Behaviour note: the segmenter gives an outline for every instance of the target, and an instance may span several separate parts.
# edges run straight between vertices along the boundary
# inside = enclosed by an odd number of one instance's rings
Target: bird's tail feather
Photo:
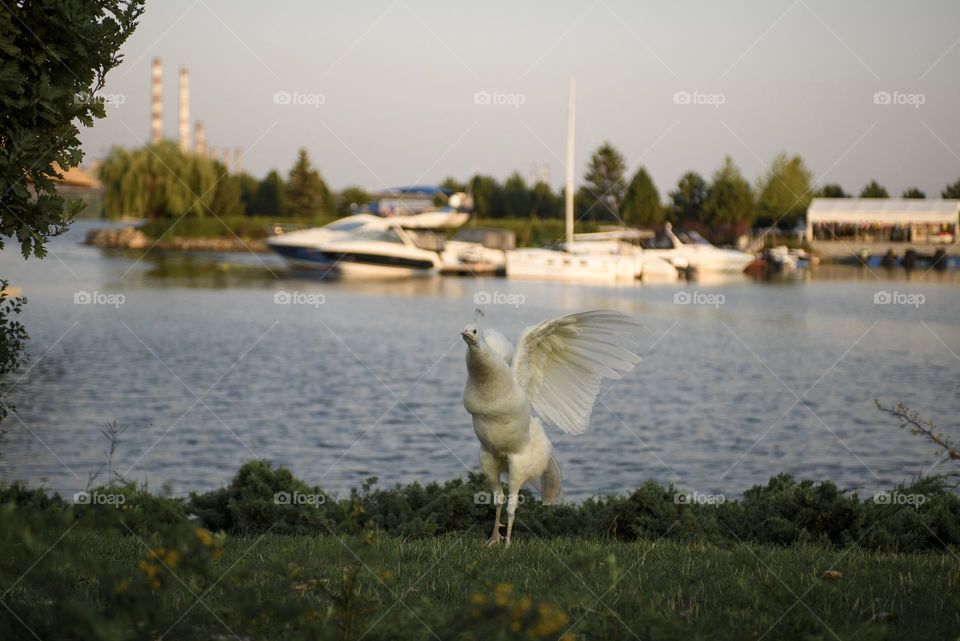
[[[556,503],[560,499],[562,492],[562,480],[560,468],[555,458],[551,455],[549,459],[547,467],[540,480],[540,490],[544,504],[548,505]]]

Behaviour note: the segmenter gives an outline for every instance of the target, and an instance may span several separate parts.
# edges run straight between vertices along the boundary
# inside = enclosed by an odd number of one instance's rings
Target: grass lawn
[[[537,539],[521,530],[511,549],[484,547],[485,532],[472,531],[463,537],[453,535],[406,541],[388,536],[371,540],[268,535],[228,538],[206,585],[165,575],[152,607],[156,629],[171,639],[251,638],[434,639],[500,639],[561,638],[592,639],[956,639],[960,633],[960,559],[951,553],[903,555],[805,545],[786,548],[740,544],[721,547],[665,540],[618,543],[565,538]],[[133,536],[102,536],[77,528],[80,546],[108,572],[129,573],[145,555],[145,544]],[[94,589],[66,567],[64,582],[77,590]],[[12,608],[29,607],[26,594],[16,592],[5,600]],[[280,621],[293,628],[281,631]]]

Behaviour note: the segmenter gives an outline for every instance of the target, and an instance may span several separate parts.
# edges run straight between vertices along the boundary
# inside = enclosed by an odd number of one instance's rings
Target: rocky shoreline
[[[269,252],[265,241],[257,239],[239,239],[235,237],[193,238],[175,237],[156,241],[134,226],[126,226],[119,228],[100,228],[89,230],[85,240],[86,244],[97,247],[113,249],[129,249],[134,250],[152,248],[181,251],[240,252],[250,251],[257,252]]]

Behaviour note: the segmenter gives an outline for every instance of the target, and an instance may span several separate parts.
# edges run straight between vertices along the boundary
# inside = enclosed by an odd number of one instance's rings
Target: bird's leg
[[[508,499],[507,508],[508,519],[507,526],[507,530],[505,542],[505,547],[509,548],[511,543],[511,537],[515,514],[518,502],[518,498],[519,486],[515,487],[511,482],[510,489],[510,494]]]
[[[504,495],[502,490],[502,486],[499,483],[494,487],[493,498],[496,507],[495,510],[495,522],[493,532],[488,542],[488,545],[497,545],[503,537],[500,532],[502,525],[500,521],[501,511],[504,500]]]

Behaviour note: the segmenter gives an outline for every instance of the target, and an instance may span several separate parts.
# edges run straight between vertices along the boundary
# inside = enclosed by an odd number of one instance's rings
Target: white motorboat
[[[453,237],[445,242],[441,257],[446,272],[477,273],[499,273],[505,271],[506,252],[514,249],[516,242],[515,235],[512,231],[492,228],[471,227],[459,229]]]
[[[680,279],[680,271],[672,263],[657,255],[649,254],[644,250],[642,242],[653,236],[653,232],[637,229],[620,228],[598,232],[574,234],[574,246],[565,249],[576,254],[608,254],[624,256],[632,258],[634,265],[634,277],[645,282],[671,282]]]
[[[673,265],[678,269],[687,269],[695,274],[740,274],[754,259],[754,255],[737,250],[720,248],[713,245],[695,231],[677,234],[673,232],[671,225],[667,223],[662,231],[657,233],[653,241],[645,246],[645,255],[657,257]]]
[[[386,218],[369,214],[357,214],[334,222],[320,228],[306,229],[279,233],[267,239],[268,247],[285,258],[292,267],[322,271],[331,275],[349,277],[405,277],[432,273],[441,265],[442,239],[425,227],[416,215]]]

